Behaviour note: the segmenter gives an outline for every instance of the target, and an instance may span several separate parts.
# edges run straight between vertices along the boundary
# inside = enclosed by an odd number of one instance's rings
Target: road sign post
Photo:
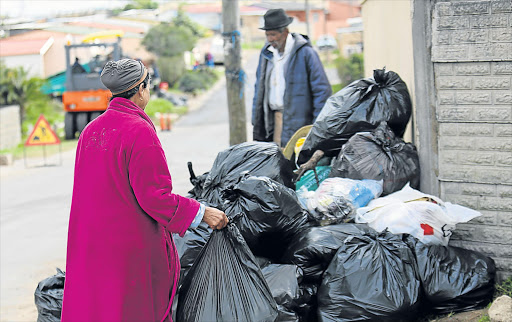
[[[62,164],[62,158],[61,143],[59,138],[53,130],[48,122],[45,118],[43,114],[41,114],[38,119],[32,131],[25,142],[24,147],[24,154],[25,168],[27,165],[27,159],[25,149],[28,146],[34,146],[41,145],[43,148],[44,166],[51,165],[46,163],[46,145],[50,145],[59,144],[59,153],[60,161],[59,165]]]

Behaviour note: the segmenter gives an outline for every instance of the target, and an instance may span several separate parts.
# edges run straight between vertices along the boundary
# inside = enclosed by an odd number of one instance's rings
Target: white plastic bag
[[[457,223],[466,222],[481,215],[480,212],[458,205],[445,202],[438,198],[421,192],[412,188],[407,184],[403,189],[387,196],[373,200],[365,207],[357,209],[357,213],[355,219],[356,223],[367,223],[372,228],[378,231],[382,231],[386,229],[395,234],[408,233],[426,244],[437,244],[448,245],[449,239]]]
[[[371,200],[379,196],[382,192],[383,185],[382,181],[370,180],[356,180],[336,177],[326,179],[322,182],[316,191],[307,191],[301,188],[297,191],[297,195],[302,204],[320,225],[324,225],[335,224],[348,221],[354,218],[355,214],[355,209],[366,205]]]

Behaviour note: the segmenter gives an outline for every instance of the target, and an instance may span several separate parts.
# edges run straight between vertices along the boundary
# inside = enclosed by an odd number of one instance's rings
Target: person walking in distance
[[[318,55],[311,45],[307,36],[289,32],[288,26],[294,19],[288,16],[283,9],[269,9],[264,16],[264,26],[260,29],[265,30],[267,42],[261,50],[256,75],[255,91],[252,110],[253,139],[257,141],[275,142],[281,147],[285,146],[292,136],[299,128],[313,123],[323,107],[326,101],[332,95],[332,90],[321,62]]]

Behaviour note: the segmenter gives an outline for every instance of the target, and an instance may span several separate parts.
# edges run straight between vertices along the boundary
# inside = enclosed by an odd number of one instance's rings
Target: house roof
[[[49,38],[33,39],[18,39],[13,37],[13,38],[0,39],[0,57],[39,54],[42,47],[47,42]]]
[[[140,26],[130,26],[119,24],[106,23],[92,22],[81,21],[79,22],[70,23],[69,25],[74,26],[78,26],[82,27],[99,29],[108,30],[116,29],[119,30],[123,30],[125,33],[128,32],[134,33],[141,34],[145,33],[149,28],[145,28]]]
[[[222,8],[221,4],[189,4],[183,7],[184,11],[191,14],[210,13],[222,13]]]
[[[185,12],[190,14],[213,13],[217,13],[222,14],[222,5],[218,3],[204,4],[188,4],[183,8]],[[239,8],[240,14],[255,13],[261,11],[261,9],[253,6],[240,6]]]
[[[55,32],[60,32],[65,34],[80,35],[84,36],[93,33],[104,30],[123,29],[121,26],[115,25],[101,25],[94,23],[86,24],[63,24],[59,26],[50,27],[45,30]],[[143,35],[139,32],[125,32],[123,38],[141,38]]]
[[[146,30],[142,26],[132,25],[132,26],[120,24],[81,21],[77,22],[54,24],[49,26],[45,25],[45,29],[28,31],[8,38],[0,39],[0,57],[38,54],[43,46],[49,38],[64,38],[68,34],[74,35],[79,42],[85,35],[94,33],[103,30],[121,29],[125,31],[124,38],[141,38]]]
[[[251,5],[251,6],[266,9],[272,9],[281,8],[286,11],[306,11],[305,3],[302,1],[261,1],[263,2],[258,2]],[[313,4],[309,4],[309,10],[322,10],[323,8]]]

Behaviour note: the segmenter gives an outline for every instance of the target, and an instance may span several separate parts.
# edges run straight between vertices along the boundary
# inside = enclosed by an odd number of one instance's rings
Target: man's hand
[[[298,170],[296,170],[296,177],[294,181],[298,182],[304,173],[308,170],[314,170],[316,166],[319,161],[323,157],[325,153],[321,150],[316,150],[310,159],[305,163],[300,166]],[[315,171],[315,177],[317,181],[318,185],[318,178]]]
[[[224,228],[227,224],[229,220],[224,212],[215,208],[209,207],[205,207],[205,212],[202,220],[208,224],[212,229],[220,229]]]

